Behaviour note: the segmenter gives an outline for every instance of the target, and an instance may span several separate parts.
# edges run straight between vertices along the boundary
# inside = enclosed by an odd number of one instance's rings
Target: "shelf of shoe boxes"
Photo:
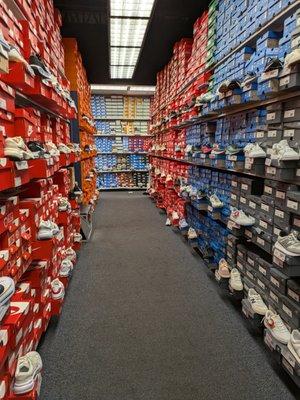
[[[198,249],[219,283],[234,299],[242,301],[242,311],[256,329],[260,330],[269,349],[299,387],[300,373],[299,335],[300,319],[300,257],[298,232],[300,224],[299,165],[300,114],[299,47],[300,40],[299,29],[300,23],[297,8],[287,2],[252,3],[255,13],[244,2],[241,10],[233,1],[230,8],[225,1],[220,1],[216,10],[216,45],[213,56],[219,62],[208,84],[210,101],[205,101],[199,107],[200,119],[195,123],[180,129],[167,114],[154,113],[154,139],[152,145],[150,195],[159,207],[167,210],[167,223],[179,228],[189,239],[190,244]],[[237,35],[251,28],[251,34],[267,20],[272,18],[277,23],[256,39],[256,45],[250,48],[239,46],[239,52],[232,51],[232,43],[238,44]],[[160,94],[155,93],[154,105],[159,108]],[[247,82],[244,78],[251,73],[255,78]],[[158,126],[162,116],[168,122]],[[278,26],[277,12],[282,16]],[[236,81],[247,83],[240,86]],[[255,16],[248,21],[247,16]],[[284,15],[285,6],[288,12]]]
[[[131,189],[146,189],[148,178],[148,159],[147,154],[150,140],[148,136],[148,124],[150,109],[150,97],[110,96],[93,95],[92,102],[92,108],[96,122],[97,134],[95,138],[96,145],[98,152],[98,156],[96,160],[96,166],[100,175],[98,178],[98,187],[103,190]]]
[[[91,90],[87,78],[86,70],[84,68],[81,55],[79,51],[76,39],[72,38],[63,38],[65,57],[66,75],[70,81],[71,91],[76,93],[76,96],[78,100],[78,116],[79,136],[81,151],[81,179],[83,194],[82,204],[85,206],[89,204],[92,206],[91,211],[93,211],[97,198],[95,159],[97,152],[94,139],[95,129],[91,108]]]
[[[68,80],[64,76],[64,57],[60,33],[61,17],[51,1],[10,1],[11,9],[4,2],[0,2],[0,39],[1,43],[0,66],[0,127],[1,131],[0,150],[0,266],[2,294],[0,298],[1,337],[0,362],[0,399],[38,399],[41,381],[41,362],[37,353],[29,353],[37,348],[40,338],[46,330],[52,316],[60,314],[71,270],[76,262],[76,251],[80,246],[80,234],[80,219],[77,193],[72,193],[72,165],[79,157],[71,145],[68,119],[74,117],[75,111],[71,102],[67,101],[66,94],[70,89]],[[56,88],[42,81],[38,72],[39,68],[50,70],[58,83]],[[39,67],[34,75],[28,64],[29,57],[36,53],[41,55]],[[19,106],[18,95],[24,100],[32,106]],[[26,376],[19,371],[23,364],[30,370]],[[13,13],[17,8],[22,19],[17,19]],[[66,91],[62,97],[62,88]],[[25,376],[26,384],[21,380]]]

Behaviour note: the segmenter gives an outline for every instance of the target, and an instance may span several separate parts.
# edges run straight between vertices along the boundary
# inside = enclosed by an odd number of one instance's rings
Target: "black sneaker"
[[[51,79],[51,75],[44,63],[43,61],[38,54],[33,54],[35,55],[31,55],[29,59],[29,63],[32,69],[34,70],[35,74],[39,76],[44,79]]]
[[[281,60],[277,58],[269,58],[266,65],[265,72],[267,72],[275,70],[281,70],[283,68],[283,64]]]
[[[241,88],[241,84],[239,80],[234,80],[236,79],[232,80],[229,83],[227,87],[229,92],[230,91],[231,91],[235,89],[239,89]]]
[[[43,158],[47,159],[51,157],[50,153],[44,149],[43,143],[36,141],[29,141],[27,144],[27,146],[33,154],[35,158]]]

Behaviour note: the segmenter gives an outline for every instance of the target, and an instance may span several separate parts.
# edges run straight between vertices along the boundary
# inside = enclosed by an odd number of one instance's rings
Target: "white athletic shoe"
[[[279,315],[272,312],[272,311],[268,310],[265,315],[264,322],[265,327],[267,328],[275,339],[281,343],[285,344],[289,344],[288,343],[290,339],[290,333]]]
[[[52,298],[55,300],[59,300],[64,298],[65,293],[65,289],[63,283],[57,278],[51,282],[52,294]]]
[[[167,226],[171,226],[171,222],[169,218],[167,218],[165,225]]]
[[[196,230],[194,228],[190,227],[188,231],[188,239],[192,239],[191,240],[198,238],[198,236]]]
[[[260,295],[252,288],[250,288],[248,292],[248,299],[254,312],[260,315],[265,315],[268,310],[267,306],[266,305],[263,301]]]
[[[0,277],[0,306],[6,305],[15,292],[15,284],[13,279],[9,277],[5,276],[4,277]]]
[[[75,233],[73,237],[75,243],[81,242],[82,240],[82,235],[79,233]]]
[[[300,363],[300,331],[298,330],[293,330],[290,336],[289,342],[288,342],[287,346],[289,350],[292,354],[296,360],[299,365]]]
[[[230,219],[237,224],[241,226],[251,226],[255,224],[255,218],[252,217],[247,215],[241,210],[234,208],[231,213],[230,215]]]
[[[55,156],[59,156],[60,154],[60,153],[56,145],[52,142],[46,142],[45,145],[46,150],[48,151],[50,155],[54,157]]]
[[[39,230],[37,236],[38,240],[47,240],[51,239],[56,235],[59,233],[59,228],[56,224],[49,220],[46,221],[42,220],[41,221],[39,226]]]
[[[189,226],[186,220],[185,219],[181,219],[179,222],[179,227],[180,229],[184,229],[188,227]]]
[[[209,200],[213,208],[222,208],[224,204],[221,201],[215,194],[214,194],[209,197]]]
[[[278,143],[275,143],[272,148],[270,153],[271,155],[271,159],[275,159],[283,161],[295,160],[299,160],[300,156],[299,155],[299,150],[298,152],[291,148],[288,142],[285,138]]]
[[[24,356],[19,358],[17,364],[13,386],[13,390],[15,394],[19,395],[27,393],[33,390],[37,378],[42,369],[42,361],[40,356],[37,352],[33,351],[28,353]]]
[[[230,277],[229,284],[233,290],[238,291],[242,291],[243,289],[243,284],[241,278],[240,272],[235,268],[234,267],[231,271]]]
[[[71,149],[66,145],[64,143],[60,143],[59,145],[58,143],[58,147],[57,145],[59,151],[61,152],[59,153],[65,154],[69,154],[71,153]]]
[[[61,197],[60,199],[59,197],[58,204],[58,210],[62,212],[65,211],[70,210],[71,208],[71,206],[67,198],[63,197]]]
[[[13,158],[18,160],[22,160],[34,158],[31,153],[29,149],[27,147],[22,137],[14,137],[10,138],[10,137],[5,139],[4,150],[4,155],[7,157]]]
[[[76,263],[77,256],[75,250],[74,250],[70,247],[65,250],[65,257],[72,261],[74,265],[75,261]]]
[[[230,271],[229,266],[226,260],[225,259],[221,259],[219,262],[218,272],[220,277],[226,279],[230,278]]]
[[[300,256],[300,243],[299,236],[298,232],[294,231],[291,232],[291,233],[285,236],[278,236],[277,240],[275,244],[275,249],[277,249],[282,252],[290,256]]]
[[[250,149],[246,152],[245,153],[247,157],[254,158],[264,158],[266,157],[266,153],[258,143],[257,143],[253,145],[251,149],[249,148]]]
[[[62,277],[68,277],[71,273],[73,269],[73,265],[72,261],[68,259],[64,259],[61,263],[60,267],[59,276]]]
[[[177,212],[175,211],[173,211],[172,214],[172,221],[174,221],[179,220],[179,216]]]

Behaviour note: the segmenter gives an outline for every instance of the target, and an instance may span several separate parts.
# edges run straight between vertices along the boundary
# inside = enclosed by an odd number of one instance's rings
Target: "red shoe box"
[[[28,161],[29,165],[30,175],[30,179],[38,179],[47,178],[51,177],[54,173],[54,162],[53,158],[48,158],[50,159],[36,159],[30,160]]]
[[[26,141],[33,140],[40,140],[40,120],[41,116],[39,111],[33,108],[27,107],[29,108],[17,108],[15,111],[15,132],[17,132],[18,136],[22,136]]]
[[[25,67],[24,65],[20,63],[19,63],[14,62],[10,63],[10,70],[9,74],[4,74],[0,75],[0,79],[1,79],[6,83],[23,92],[26,94],[31,92],[34,87],[34,78],[27,72]]]

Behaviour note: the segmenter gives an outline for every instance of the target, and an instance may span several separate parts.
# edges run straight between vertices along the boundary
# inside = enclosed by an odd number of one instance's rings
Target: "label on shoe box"
[[[284,262],[286,258],[286,255],[277,249],[275,247],[274,252],[274,256],[278,258],[280,260]]]
[[[263,238],[257,237],[256,239],[257,243],[258,243],[263,246],[265,245],[265,240],[261,239]]]
[[[264,268],[260,265],[259,264],[258,270],[262,275],[267,276],[267,269]]]
[[[242,271],[244,271],[244,265],[239,261],[237,261],[237,267]]]
[[[251,231],[247,230],[245,230],[245,236],[246,236],[251,239],[252,239],[253,235]]]
[[[248,203],[247,202],[246,198],[242,197],[240,197],[240,202],[244,204]]]
[[[296,110],[294,109],[292,110],[288,110],[284,112],[284,118],[293,118],[295,116],[295,112]]]
[[[0,108],[6,110],[7,108],[7,103],[4,99],[0,98]]]
[[[268,227],[268,225],[265,221],[261,220],[259,222],[259,226],[260,226],[265,229],[269,228]]]
[[[268,166],[266,169],[266,173],[272,175],[276,175],[276,169],[277,168]]]
[[[294,226],[299,227],[300,227],[300,218],[298,218],[294,217],[293,224]]]
[[[268,186],[266,186],[265,185],[264,190],[267,194],[272,194],[273,192],[273,188]]]
[[[270,290],[270,296],[272,300],[273,300],[278,304],[279,303],[279,299],[277,295],[273,292]]]
[[[294,375],[294,371],[292,366],[289,363],[283,356],[282,359],[282,364],[284,367],[288,372],[289,373],[293,376]]]
[[[249,207],[255,210],[257,206],[257,204],[251,201],[249,201]]]
[[[297,169],[296,172],[296,176],[299,177],[300,175],[300,169]]]
[[[249,271],[247,269],[246,274],[252,281],[254,278],[253,274]]]
[[[268,166],[272,165],[271,164],[271,159],[269,158],[268,157],[265,161],[265,165]]]
[[[280,229],[275,226],[274,227],[273,231],[274,235],[279,236],[280,235],[281,229]]]
[[[300,296],[292,290],[289,287],[287,290],[288,297],[289,296],[293,299],[298,302],[300,301]]]
[[[247,184],[242,184],[241,188],[243,189],[241,190],[247,191],[249,187]]]
[[[250,265],[254,267],[255,263],[253,259],[249,257],[247,257],[247,261]]]
[[[275,197],[281,199],[285,199],[286,197],[286,193],[282,191],[278,191],[278,189],[275,194]]]
[[[291,310],[284,304],[282,304],[282,308],[285,313],[290,317],[293,318],[293,314]]]
[[[264,138],[264,131],[257,131],[255,134],[256,138]]]
[[[237,156],[235,155],[230,155],[229,157],[228,155],[228,160],[231,161],[237,161]]]
[[[274,113],[268,113],[267,115],[267,119],[268,121],[273,120],[275,119],[276,115],[275,111]]]
[[[236,181],[232,181],[231,184],[232,187],[237,187],[238,186],[238,182]]]
[[[277,135],[277,131],[275,130],[270,130],[269,132],[268,130],[268,135],[266,135],[270,138],[275,138]]]
[[[232,200],[236,200],[237,198],[237,196],[233,193],[231,193],[231,198]]]
[[[286,76],[286,77],[281,78],[279,81],[280,86],[282,86],[286,85],[290,83],[290,76]]]
[[[270,280],[274,285],[275,286],[279,288],[280,288],[280,282],[273,277],[271,276]]]
[[[287,203],[287,207],[292,209],[296,211],[298,210],[298,202],[292,201],[293,200],[288,200]]]
[[[266,286],[265,285],[261,280],[257,279],[257,282],[260,287],[264,290],[266,289]]]
[[[20,177],[15,177],[14,181],[15,185],[15,187],[17,187],[21,186],[22,182]]]
[[[283,219],[284,219],[284,212],[281,210],[275,209],[275,215],[280,218]]]

